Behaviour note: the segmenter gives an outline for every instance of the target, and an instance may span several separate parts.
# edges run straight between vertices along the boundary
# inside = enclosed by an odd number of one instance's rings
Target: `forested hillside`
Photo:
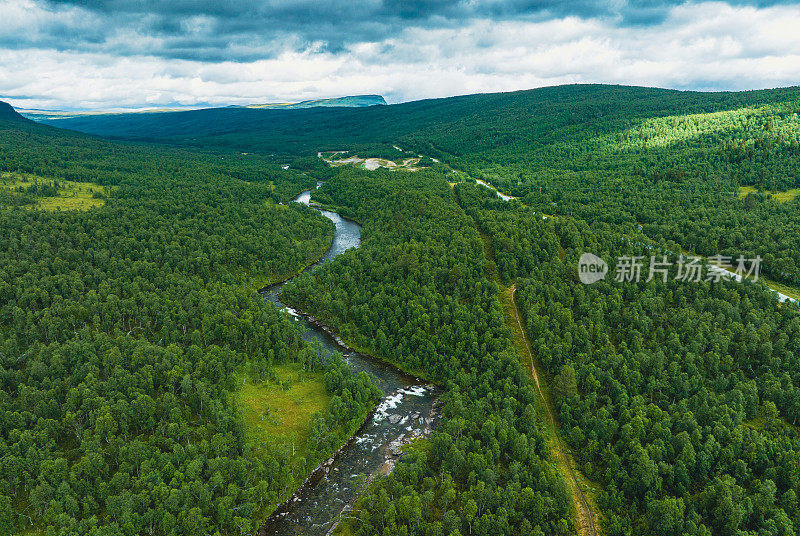
[[[474,95],[352,110],[301,110],[294,114],[287,111],[212,109],[148,117],[142,114],[63,121],[62,126],[105,135],[155,139],[188,145],[235,148],[266,153],[312,155],[321,150],[352,150],[397,159],[391,145],[435,158],[490,183],[543,212],[576,216],[589,221],[603,221],[636,229],[640,223],[647,237],[675,241],[685,249],[707,255],[732,252],[763,256],[766,275],[790,284],[800,285],[800,245],[791,229],[797,226],[795,198],[800,181],[797,170],[800,163],[800,91],[796,88],[740,92],[703,93],[619,86],[573,85],[497,94]],[[759,195],[760,191],[779,193],[774,197]]]
[[[491,238],[503,277],[519,283],[519,301],[536,358],[548,372],[565,436],[589,479],[605,483],[597,502],[608,517],[604,529],[611,534],[793,534],[798,523],[798,473],[800,386],[794,349],[800,344],[800,314],[795,304],[780,306],[775,296],[754,285],[731,282],[685,284],[679,281],[638,283],[601,282],[588,286],[576,282],[576,265],[581,252],[592,251],[608,259],[623,254],[650,255],[649,250],[634,245],[609,226],[542,218],[517,202],[503,203],[487,190],[459,184],[461,203]]]
[[[77,120],[71,126],[91,132],[158,142],[152,145],[113,143],[21,122],[4,123],[0,168],[17,187],[0,189],[4,231],[1,297],[5,420],[3,494],[9,523],[86,528],[96,514],[99,525],[128,534],[156,522],[155,534],[246,531],[254,513],[297,483],[297,460],[252,455],[228,397],[231,375],[280,363],[308,361],[311,351],[276,310],[260,305],[242,288],[299,270],[327,246],[331,227],[305,208],[274,204],[324,178],[313,199],[363,224],[362,245],[288,283],[282,298],[327,323],[353,347],[442,386],[442,420],[432,438],[412,444],[387,477],[375,479],[339,528],[340,534],[385,535],[609,534],[792,535],[800,522],[800,433],[800,380],[795,351],[800,340],[798,304],[779,302],[763,283],[718,281],[579,282],[577,262],[585,251],[611,261],[621,255],[680,254],[762,256],[764,274],[788,285],[799,286],[800,92],[797,88],[733,93],[701,93],[615,86],[563,86],[521,92],[457,97],[362,109],[266,110],[229,109]],[[46,212],[40,199],[64,188],[54,180],[97,183],[106,203],[85,212]],[[424,154],[415,168],[366,170],[362,159],[379,156],[397,162]],[[350,423],[373,399],[368,381],[352,377],[350,387],[362,393],[347,415]],[[156,405],[147,424],[124,420],[142,394]],[[579,524],[574,473],[595,525]],[[474,181],[481,179],[516,197],[506,202]],[[65,504],[73,496],[91,495],[90,506]],[[147,445],[141,456],[127,453],[138,442]],[[29,447],[46,439],[44,455]],[[130,488],[147,499],[127,497]]]
[[[319,415],[317,435],[325,437],[347,430],[373,406],[377,393],[370,381],[335,363],[323,367],[288,317],[256,296],[254,289],[273,279],[295,273],[318,258],[331,243],[332,223],[301,205],[282,206],[277,203],[316,183],[314,178],[277,169],[262,160],[111,143],[38,125],[8,114],[0,120],[0,169],[6,182],[31,173],[43,180],[90,182],[108,194],[105,205],[87,210],[52,210],[13,201],[21,197],[49,196],[53,191],[4,190],[0,202],[0,532],[61,535],[236,534],[250,531],[264,510],[292,492],[321,458],[338,448],[340,442],[320,442],[300,461],[282,448],[251,444],[233,395],[236,377],[254,375],[249,381],[269,383],[275,379],[272,366],[297,362],[306,370],[326,376],[336,413]]]
[[[496,167],[505,166],[535,152],[547,153],[546,147],[555,142],[622,131],[643,120],[678,115],[710,113],[798,100],[798,90],[794,88],[761,91],[706,93],[622,86],[588,85],[570,85],[506,93],[469,95],[355,109],[266,110],[234,108],[219,108],[158,114],[91,115],[58,121],[57,126],[106,136],[168,140],[173,143],[229,147],[266,152],[315,154],[319,150],[348,148],[365,144],[398,142],[413,143],[418,150],[433,156],[458,157]]]

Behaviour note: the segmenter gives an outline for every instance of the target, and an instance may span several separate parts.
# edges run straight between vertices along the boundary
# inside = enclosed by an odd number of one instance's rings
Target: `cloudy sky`
[[[237,104],[299,100],[376,92],[392,102],[479,92],[511,90],[574,82],[601,82],[705,90],[762,88],[800,84],[800,3],[747,0],[724,2],[649,0],[632,1],[484,0],[350,0],[98,0],[0,0],[0,98],[20,108],[67,109],[107,109]]]

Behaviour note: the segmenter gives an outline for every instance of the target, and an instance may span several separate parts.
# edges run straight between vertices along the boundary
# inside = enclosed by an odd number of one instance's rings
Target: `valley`
[[[302,326],[304,339],[315,343],[322,360],[327,362],[343,353],[344,363],[356,373],[370,375],[383,397],[374,408],[350,423],[350,427],[343,430],[341,445],[332,457],[322,462],[299,488],[274,509],[258,528],[259,534],[287,535],[297,533],[326,535],[333,531],[365,486],[378,475],[389,473],[402,450],[410,441],[428,438],[437,420],[438,388],[351,349],[327,327],[311,316],[281,302],[282,289],[290,280],[263,290],[262,297],[290,313],[296,322]],[[320,209],[321,214],[335,223],[334,239],[331,247],[317,264],[328,263],[348,250],[361,246],[360,225],[344,219],[334,212]],[[310,190],[295,198],[300,203],[313,206]],[[313,418],[310,410],[299,412],[299,418]],[[321,396],[325,396],[324,383],[316,388]],[[309,403],[309,397],[305,396],[297,402]],[[281,426],[280,435],[286,435],[286,428]]]
[[[69,131],[27,120],[6,109],[0,121],[0,261],[0,527],[10,533],[119,535],[150,534],[488,535],[791,534],[800,518],[797,463],[800,378],[793,349],[800,343],[797,171],[799,130],[797,88],[729,93],[704,93],[602,85],[573,85],[358,108],[226,108],[145,114],[85,115],[57,120]],[[649,255],[654,251],[763,258],[763,279],[683,282],[673,268],[664,280],[580,283],[576,266],[585,251],[605,259]]]

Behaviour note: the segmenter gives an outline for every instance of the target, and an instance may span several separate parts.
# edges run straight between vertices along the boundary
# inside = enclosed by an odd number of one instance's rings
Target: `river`
[[[333,459],[323,464],[295,494],[266,520],[259,531],[260,535],[325,535],[332,531],[342,512],[347,510],[363,489],[364,485],[377,475],[388,474],[398,457],[400,446],[417,437],[423,437],[430,433],[437,420],[438,389],[393,367],[353,351],[330,333],[328,329],[303,313],[283,304],[280,299],[285,282],[263,290],[262,296],[290,313],[302,327],[304,340],[321,342],[324,358],[335,352],[341,353],[355,372],[365,371],[376,377],[384,396],[371,415],[358,431]],[[318,208],[311,203],[311,191],[305,191],[293,201],[312,206],[335,224],[334,240],[330,248],[310,270],[333,259],[348,249],[359,247],[361,242],[361,226],[344,218],[335,212]]]

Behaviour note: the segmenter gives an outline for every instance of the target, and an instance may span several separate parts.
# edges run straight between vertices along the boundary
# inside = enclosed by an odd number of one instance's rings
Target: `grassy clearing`
[[[800,187],[795,189],[791,189],[784,192],[772,192],[771,194],[778,202],[783,203],[790,201],[797,197],[798,194],[800,194]]]
[[[56,196],[36,197],[36,203],[28,206],[32,208],[51,211],[64,210],[87,210],[91,208],[103,206],[105,202],[104,196],[108,193],[106,187],[90,182],[79,182],[63,180],[54,180],[30,174],[8,173],[1,173],[0,178],[0,188],[4,189],[19,195],[18,189],[41,185],[58,186]]]
[[[293,471],[294,482],[284,490],[274,502],[265,505],[256,515],[254,520],[258,526],[273,512],[276,507],[288,498],[307,476],[308,469],[299,469],[303,464],[301,458],[307,458],[312,416],[316,413],[324,414],[332,398],[326,390],[323,372],[305,372],[298,363],[273,366],[277,380],[255,383],[243,373],[237,378],[238,388],[233,396],[242,414],[248,439],[253,443],[257,454],[267,446],[282,448],[290,455],[291,465],[298,468],[297,474]]]
[[[241,412],[248,440],[253,444],[257,455],[268,446],[284,450],[289,457],[289,463],[292,468],[292,482],[283,489],[275,500],[264,505],[253,519],[257,527],[282,503],[288,499],[303,482],[316,464],[311,457],[313,453],[309,447],[313,416],[317,414],[325,415],[332,399],[326,388],[323,372],[305,372],[298,363],[273,366],[276,378],[266,382],[254,383],[245,373],[237,377],[238,387],[233,397]],[[371,413],[367,410],[347,428],[340,424],[344,432],[343,437],[351,437]]]
[[[295,458],[305,455],[311,427],[312,415],[317,412],[324,413],[332,397],[326,391],[323,372],[310,373],[302,371],[300,365],[292,363],[273,367],[278,381],[255,383],[242,375],[239,379],[235,399],[242,410],[248,436],[257,443],[276,444],[291,448]]]
[[[74,197],[65,197],[61,196],[53,198],[43,198],[39,200],[37,207],[43,210],[53,211],[62,210],[88,210],[92,208],[104,206],[106,200],[93,198],[89,195],[78,194]]]
[[[785,191],[764,191],[764,193],[771,195],[774,199],[780,203],[784,203],[794,200],[800,193],[800,188],[796,188]],[[752,193],[759,193],[758,189],[752,186],[740,186],[738,194],[741,199]]]

